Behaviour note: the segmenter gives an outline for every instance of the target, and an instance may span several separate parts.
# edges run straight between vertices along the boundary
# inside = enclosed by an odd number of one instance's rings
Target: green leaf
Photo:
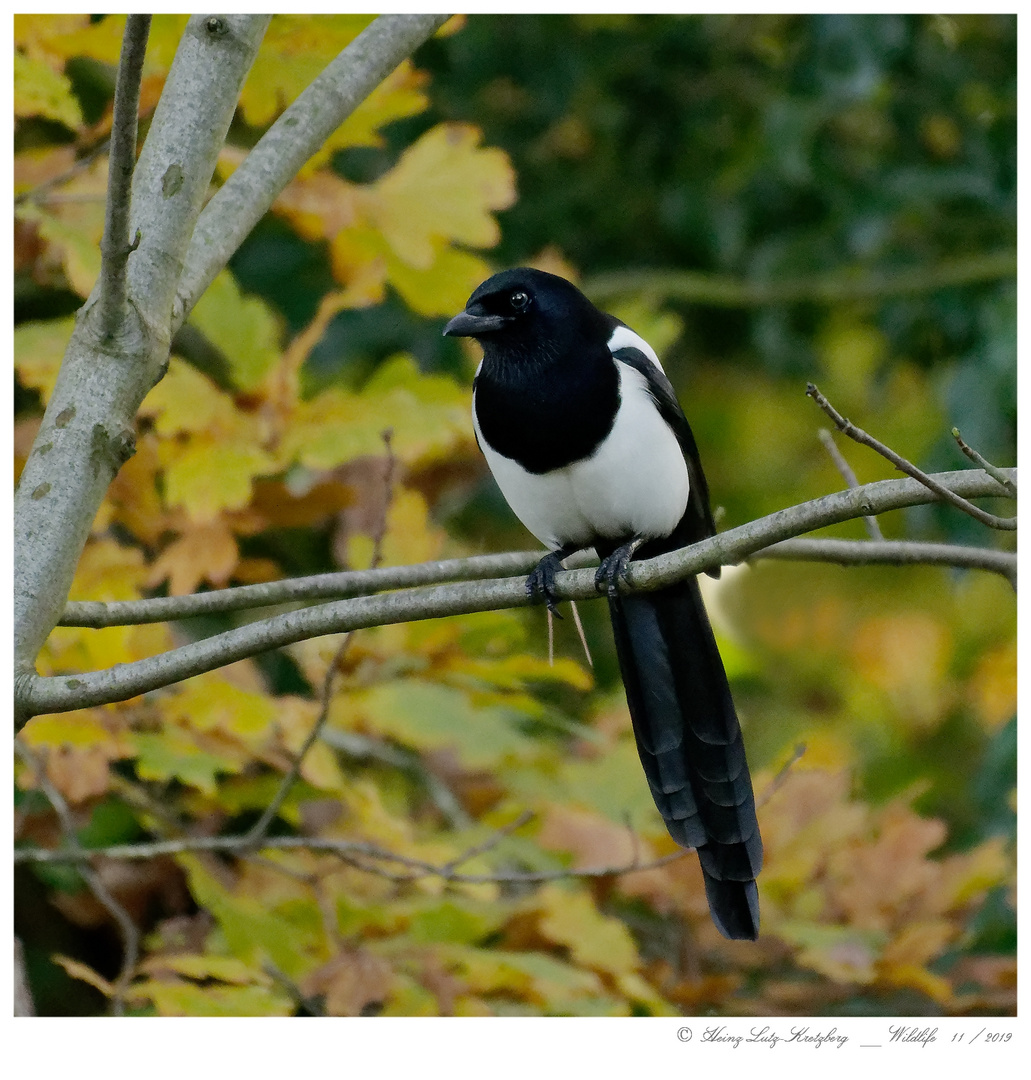
[[[423,683],[413,680],[396,680],[357,695],[348,703],[371,729],[423,750],[454,749],[463,765],[470,768],[481,768],[499,764],[508,759],[526,759],[535,753],[535,744],[516,729],[517,715],[503,708],[475,708],[463,693],[448,687]]]
[[[230,271],[223,271],[214,280],[202,296],[193,311],[190,320],[226,357],[234,385],[246,391],[255,388],[277,364],[280,358],[278,321],[271,311],[259,298],[243,295]]]
[[[208,795],[216,795],[218,773],[240,771],[237,763],[200,749],[187,731],[177,727],[168,726],[162,734],[142,733],[131,735],[137,749],[136,771],[141,779],[164,781],[174,779],[198,789]]]

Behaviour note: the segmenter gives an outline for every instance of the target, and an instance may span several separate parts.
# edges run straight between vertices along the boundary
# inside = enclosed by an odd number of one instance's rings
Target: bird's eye
[[[509,301],[512,308],[516,311],[521,311],[527,307],[530,299],[528,294],[523,291],[516,291],[511,294]]]

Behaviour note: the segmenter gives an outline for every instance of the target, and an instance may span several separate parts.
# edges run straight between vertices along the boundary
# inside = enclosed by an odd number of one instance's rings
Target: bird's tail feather
[[[710,911],[717,928],[728,938],[755,939],[759,926],[758,894],[755,879],[762,865],[762,850],[751,783],[740,728],[723,666],[695,577],[656,592],[611,597],[610,608],[617,650],[640,757],[656,804],[674,841],[697,850],[703,872]]]

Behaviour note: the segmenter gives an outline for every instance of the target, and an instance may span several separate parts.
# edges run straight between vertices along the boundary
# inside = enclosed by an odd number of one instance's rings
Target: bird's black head
[[[575,342],[604,344],[611,334],[610,321],[571,282],[552,274],[529,268],[518,268],[497,273],[479,286],[471,296],[464,311],[454,317],[445,327],[444,335],[477,337],[488,356],[497,352],[532,354],[544,352],[554,356],[562,352],[567,345]]]

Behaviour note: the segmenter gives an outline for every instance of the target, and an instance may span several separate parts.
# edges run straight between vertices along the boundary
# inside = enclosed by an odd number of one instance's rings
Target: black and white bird
[[[566,556],[593,547],[601,559],[596,581],[607,592],[617,651],[641,761],[656,804],[674,841],[698,852],[713,921],[726,938],[755,939],[760,926],[756,877],[762,864],[762,847],[741,731],[717,645],[694,577],[654,592],[620,595],[617,586],[633,556],[649,557],[715,534],[706,482],[691,429],[653,349],[620,320],[597,309],[573,284],[553,274],[523,267],[497,274],[475,289],[464,310],[447,324],[444,334],[477,338],[484,352],[472,389],[475,434],[499,487],[518,518],[550,551],[526,580],[529,594],[555,608],[555,576]]]

